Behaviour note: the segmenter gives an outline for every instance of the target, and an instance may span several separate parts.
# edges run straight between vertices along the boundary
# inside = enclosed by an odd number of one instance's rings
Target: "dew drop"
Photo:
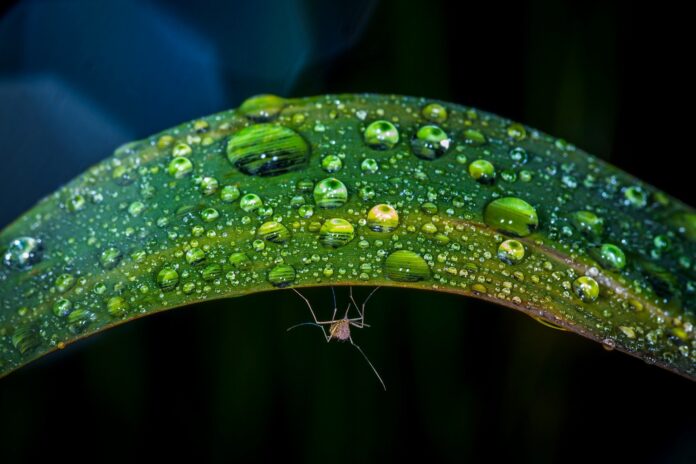
[[[269,271],[268,276],[268,281],[274,286],[279,288],[283,288],[288,286],[292,284],[295,280],[296,276],[296,272],[293,266],[285,264],[281,265],[278,265]]]
[[[390,254],[385,261],[385,273],[388,278],[395,281],[404,282],[414,282],[430,279],[430,270],[426,261],[418,254],[414,252],[406,250],[399,250]]]
[[[441,124],[447,120],[448,114],[446,109],[443,105],[436,103],[431,103],[423,107],[421,114],[425,119],[438,124]]]
[[[119,249],[112,247],[103,250],[99,257],[99,261],[102,267],[106,270],[110,270],[114,268],[118,265],[122,258],[122,253]]]
[[[71,289],[77,280],[70,274],[66,273],[58,276],[55,281],[54,284],[58,292],[63,293]]]
[[[449,148],[451,141],[445,131],[435,125],[427,125],[422,127],[417,131],[416,135],[411,141],[412,152],[419,158],[427,160],[434,160],[444,155]]]
[[[379,120],[370,124],[365,130],[363,135],[365,143],[371,148],[377,150],[387,150],[392,148],[399,142],[399,135],[398,131],[394,125],[388,121],[384,120]]]
[[[337,208],[342,206],[347,202],[348,196],[348,192],[346,186],[339,180],[335,178],[327,178],[317,183],[313,193],[316,205],[321,208]]]
[[[196,266],[204,262],[206,258],[205,252],[201,248],[195,247],[190,249],[186,251],[185,258],[187,263],[193,266]]]
[[[338,172],[343,167],[343,163],[340,157],[333,155],[326,155],[322,160],[321,164],[324,171],[331,173]]]
[[[538,217],[535,208],[525,201],[515,197],[503,197],[490,202],[486,207],[484,213],[484,222],[489,226],[507,234],[523,237],[532,233],[538,228]]]
[[[291,235],[289,231],[282,223],[274,221],[269,221],[262,224],[257,231],[257,235],[260,239],[279,244],[283,243],[290,239]]]
[[[128,309],[128,304],[124,298],[120,296],[115,296],[108,299],[106,303],[107,311],[111,316],[116,317],[121,317],[125,315]]]
[[[469,166],[468,170],[471,177],[477,181],[484,184],[490,184],[494,182],[496,173],[494,165],[486,160],[480,159],[472,162]]]
[[[199,188],[200,188],[202,194],[207,196],[212,195],[218,190],[219,184],[218,180],[213,177],[202,177]]]
[[[238,187],[234,185],[225,185],[221,190],[220,195],[220,199],[224,202],[231,203],[237,200],[240,196],[240,192]]]
[[[518,123],[513,123],[507,126],[507,133],[509,137],[517,141],[523,140],[526,136],[526,129],[522,124]]]
[[[250,193],[243,196],[242,197],[239,204],[241,209],[246,212],[251,212],[263,206],[263,202],[259,196],[252,193]]]
[[[184,177],[192,173],[193,168],[193,164],[188,158],[182,157],[178,157],[173,159],[172,159],[168,167],[168,173],[178,179]]]
[[[367,226],[372,230],[378,232],[391,232],[397,228],[399,224],[399,215],[395,208],[386,204],[379,204],[370,209],[367,215]]]
[[[379,170],[379,166],[376,160],[372,158],[367,158],[361,162],[361,169],[363,172],[370,173],[374,173],[378,171]]]
[[[64,317],[69,315],[72,309],[72,304],[70,300],[64,298],[60,298],[54,302],[52,309],[54,315],[58,317]]]
[[[354,239],[354,229],[351,223],[344,219],[340,218],[332,218],[325,221],[320,230],[319,235],[319,241],[325,246],[335,248],[342,247]]]
[[[626,257],[622,249],[615,245],[609,243],[605,243],[590,252],[591,256],[596,259],[603,268],[613,270],[620,270],[624,268],[626,264]]]
[[[509,239],[501,243],[498,248],[498,258],[504,263],[512,265],[519,263],[525,257],[525,250],[524,246],[519,240]]]
[[[170,267],[163,267],[158,273],[156,278],[157,284],[163,291],[171,291],[178,285],[179,281],[179,276],[178,272],[174,269]]]
[[[287,127],[270,124],[257,124],[243,129],[233,135],[229,140],[227,147],[227,155],[229,162],[246,175],[274,176],[297,170],[302,169],[308,164],[310,151],[309,145],[298,133]]]
[[[582,276],[574,280],[572,286],[573,290],[576,294],[583,302],[590,303],[596,301],[599,295],[599,285],[592,277],[586,276]]]
[[[571,224],[580,232],[596,238],[601,237],[603,230],[603,219],[590,211],[582,210],[574,213],[571,217]]]
[[[219,217],[219,212],[214,208],[204,208],[200,213],[201,219],[205,222],[212,222],[218,219]]]
[[[44,249],[42,241],[31,237],[21,237],[11,241],[6,250],[3,260],[6,266],[16,269],[21,270],[27,269],[41,261]]]
[[[284,98],[270,94],[261,94],[246,99],[240,106],[238,110],[242,115],[255,122],[266,122],[275,119],[286,105],[286,101]]]

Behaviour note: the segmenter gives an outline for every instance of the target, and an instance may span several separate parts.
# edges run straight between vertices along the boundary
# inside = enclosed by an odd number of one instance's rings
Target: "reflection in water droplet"
[[[513,123],[507,126],[507,132],[508,136],[517,141],[523,140],[526,136],[526,131],[525,127],[521,124],[517,123]]]
[[[212,208],[204,208],[200,213],[201,219],[205,222],[212,222],[218,219],[219,217],[219,213],[216,209]]]
[[[571,222],[575,228],[579,231],[595,238],[601,237],[603,230],[603,219],[590,211],[582,210],[574,213],[571,217]]]
[[[203,194],[207,196],[215,193],[219,187],[219,183],[217,179],[213,177],[202,177],[200,184],[200,189]]]
[[[224,202],[231,203],[237,200],[240,196],[240,192],[238,187],[234,185],[227,185],[223,187],[220,193],[220,199]]]
[[[361,162],[361,170],[364,172],[370,173],[374,173],[378,171],[379,170],[379,166],[376,160],[372,158],[367,158]]]
[[[272,124],[259,124],[247,127],[232,135],[227,146],[227,155],[229,162],[246,175],[274,176],[297,170],[302,169],[308,164],[310,149],[306,141],[296,132],[289,128]]]
[[[178,284],[179,280],[179,276],[178,272],[174,269],[170,267],[163,267],[159,272],[156,279],[158,286],[164,291],[169,291],[174,289]]]
[[[618,246],[609,243],[605,243],[598,248],[592,249],[590,253],[592,257],[596,259],[603,268],[611,270],[620,270],[624,268],[626,264],[626,258],[624,252]]]
[[[21,327],[16,329],[11,338],[13,346],[23,355],[28,354],[32,352],[41,345],[41,339],[36,330],[32,327]]]
[[[115,296],[108,299],[106,303],[107,310],[110,315],[114,317],[120,317],[124,316],[127,312],[128,308],[128,304],[124,298],[120,296]]]
[[[322,167],[325,171],[329,173],[333,173],[339,171],[343,166],[341,158],[335,155],[328,155],[322,159]]]
[[[343,246],[350,242],[354,237],[354,229],[350,222],[341,218],[332,218],[325,221],[320,230],[319,235],[319,240],[324,246],[336,248]]]
[[[240,106],[238,111],[247,118],[256,122],[266,122],[275,119],[285,106],[287,101],[283,98],[275,95],[267,94],[261,94],[246,99]]]
[[[185,258],[188,264],[195,266],[200,264],[205,261],[206,256],[204,251],[200,248],[195,247],[190,249],[186,252]]]
[[[440,104],[436,103],[432,103],[425,106],[422,110],[422,116],[426,119],[430,121],[438,124],[442,124],[446,121],[448,116],[446,108]]]
[[[178,157],[173,159],[172,159],[168,167],[168,173],[178,179],[184,177],[192,173],[193,168],[193,164],[188,158],[182,157]]]
[[[291,235],[288,229],[281,223],[274,221],[269,221],[262,224],[257,231],[257,235],[260,239],[279,244],[286,242],[290,237]]]
[[[587,276],[581,276],[574,281],[572,285],[573,290],[580,299],[584,302],[590,303],[596,301],[599,295],[599,286],[597,282],[591,277]]]
[[[367,226],[372,230],[378,232],[391,232],[399,226],[399,215],[395,208],[386,204],[378,204],[369,211],[367,215]]]
[[[538,218],[536,210],[528,203],[516,197],[505,197],[494,200],[486,206],[484,213],[484,221],[487,225],[505,233],[522,237],[526,236],[534,232],[538,226]]]
[[[643,188],[639,186],[630,186],[632,187],[625,188],[623,192],[626,204],[637,208],[641,208],[647,205],[647,194]]]
[[[239,269],[248,269],[251,265],[251,261],[249,257],[244,253],[240,252],[236,252],[231,254],[228,259],[228,261],[234,268]]]
[[[317,206],[321,208],[337,208],[344,205],[347,202],[348,194],[346,186],[339,180],[335,178],[326,178],[318,183],[314,189],[314,199]]]
[[[445,154],[449,147],[451,142],[444,130],[435,125],[427,125],[420,128],[415,136],[411,141],[412,152],[419,158],[427,160],[433,160],[438,158]]]
[[[41,261],[43,254],[44,248],[41,241],[32,237],[20,237],[10,242],[4,255],[3,260],[6,266],[16,269],[21,270],[27,269]]]
[[[76,281],[75,277],[70,274],[62,274],[57,277],[54,284],[58,292],[62,293],[67,291],[72,288]]]
[[[286,287],[290,285],[294,282],[296,277],[296,273],[294,267],[290,265],[278,265],[269,271],[268,276],[268,281],[274,286],[280,288]]]
[[[467,129],[464,133],[466,143],[472,145],[476,146],[486,144],[487,140],[484,134],[477,130],[473,129]]]
[[[71,313],[72,308],[72,304],[70,300],[63,298],[61,298],[55,301],[52,309],[55,316],[60,317],[64,317]]]
[[[102,267],[106,270],[110,270],[114,268],[118,265],[122,258],[122,254],[120,250],[114,247],[110,247],[102,251],[99,257],[99,261]]]
[[[469,175],[477,181],[484,184],[489,184],[494,182],[496,173],[494,165],[488,161],[483,159],[479,159],[472,162],[469,166]]]
[[[371,148],[377,150],[387,150],[392,148],[399,142],[399,135],[398,131],[394,125],[388,121],[384,120],[379,120],[370,124],[365,130],[363,135],[365,143]]]
[[[430,270],[426,261],[418,254],[414,252],[406,250],[399,250],[390,254],[385,261],[385,275],[391,280],[403,282],[415,282],[430,279]]]
[[[250,193],[243,196],[240,200],[240,208],[246,212],[251,212],[263,206],[263,202],[259,196],[255,194]]]
[[[499,245],[498,252],[498,258],[507,264],[513,265],[519,263],[524,257],[525,253],[525,249],[523,244],[517,240],[511,239],[506,240]]]

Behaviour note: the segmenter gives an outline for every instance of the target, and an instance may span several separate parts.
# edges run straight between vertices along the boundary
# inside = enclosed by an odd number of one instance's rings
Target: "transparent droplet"
[[[168,173],[178,179],[184,177],[192,173],[193,168],[193,164],[188,158],[184,157],[178,157],[173,159],[172,159],[168,167]]]
[[[187,263],[193,266],[199,265],[205,261],[206,255],[204,251],[201,248],[195,247],[190,249],[186,252],[185,256]]]
[[[243,196],[240,200],[240,208],[246,212],[251,212],[263,206],[263,202],[259,196],[252,193],[250,193]]]
[[[486,207],[484,213],[484,221],[487,225],[505,233],[522,237],[526,236],[532,233],[537,229],[539,223],[536,210],[530,204],[525,201],[515,197],[503,197],[490,202]]]
[[[200,186],[201,193],[206,196],[214,194],[218,190],[219,184],[218,180],[213,177],[204,177],[201,179]]]
[[[110,270],[114,268],[118,265],[122,258],[122,252],[118,249],[113,247],[109,247],[102,251],[99,257],[99,261],[102,267],[106,270]]]
[[[282,223],[274,221],[269,221],[262,224],[257,231],[257,235],[260,239],[279,244],[283,243],[290,239],[291,234],[287,228]]]
[[[398,131],[394,125],[388,121],[384,120],[379,120],[370,124],[365,130],[363,135],[365,143],[371,148],[377,150],[387,150],[392,148],[399,142],[399,135]]]
[[[364,160],[363,160],[361,164],[361,170],[364,172],[370,173],[374,173],[378,171],[379,170],[379,166],[376,160],[372,158],[368,158]]]
[[[603,219],[590,211],[582,210],[574,213],[571,217],[571,223],[578,231],[593,237],[597,238],[601,236],[603,232]]]
[[[164,291],[169,291],[174,289],[178,285],[179,281],[179,276],[178,272],[174,269],[170,267],[164,267],[158,272],[156,280],[159,287]]]
[[[574,280],[572,286],[573,290],[580,299],[584,302],[590,303],[596,301],[599,295],[599,286],[597,282],[592,277],[586,276],[582,276]]]
[[[220,199],[224,202],[231,203],[237,200],[240,196],[240,192],[238,187],[234,185],[227,185],[222,188],[220,195]]]
[[[354,236],[354,229],[351,223],[344,219],[340,218],[332,218],[325,221],[320,230],[319,239],[324,246],[336,248],[343,246],[353,240]]]
[[[477,181],[484,184],[489,184],[495,181],[495,174],[496,174],[494,165],[488,161],[483,159],[473,161],[468,168],[470,176]]]
[[[261,94],[246,99],[240,106],[238,111],[247,118],[256,122],[266,122],[275,119],[286,105],[286,101],[284,98],[270,94]]]
[[[604,243],[599,247],[592,250],[591,254],[599,263],[603,268],[613,270],[620,270],[624,268],[626,264],[626,257],[622,249],[615,245],[608,243]]]
[[[512,265],[519,263],[525,257],[525,250],[524,246],[520,241],[512,239],[503,241],[499,246],[498,251],[498,258],[505,263]]]
[[[414,252],[406,250],[399,250],[390,254],[385,261],[385,273],[386,277],[392,280],[402,282],[414,282],[430,279],[430,269],[426,261],[418,254]]]
[[[346,186],[339,180],[335,178],[326,178],[319,182],[314,189],[314,199],[317,206],[321,208],[337,208],[342,206],[347,202],[348,196],[348,192]]]
[[[227,158],[241,172],[248,175],[269,176],[274,176],[305,168],[309,160],[310,148],[306,141],[295,131],[287,127],[270,124],[259,124],[247,127],[232,135],[227,146]]]
[[[322,167],[326,172],[331,173],[338,172],[343,167],[343,163],[340,157],[333,155],[327,155],[322,160]]]
[[[438,158],[445,154],[449,148],[451,141],[445,131],[435,125],[427,125],[422,127],[417,131],[416,135],[411,141],[412,152],[419,158],[427,160],[433,160]]]
[[[399,224],[399,215],[395,208],[387,204],[379,204],[370,209],[367,215],[367,226],[372,230],[378,232],[391,232],[397,228]]]
[[[430,121],[435,123],[440,124],[444,123],[447,119],[448,115],[446,108],[442,105],[437,103],[430,103],[423,108],[421,113],[424,118]]]
[[[295,280],[296,276],[296,272],[293,266],[285,264],[279,265],[270,270],[268,274],[268,281],[274,286],[279,288],[283,288],[288,286],[292,284]]]
[[[21,237],[11,241],[6,250],[3,260],[6,266],[20,270],[25,270],[40,262],[43,257],[44,248],[41,240],[31,237]]]

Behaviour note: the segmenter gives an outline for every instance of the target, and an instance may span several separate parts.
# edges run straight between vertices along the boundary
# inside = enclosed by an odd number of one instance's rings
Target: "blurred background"
[[[287,290],[169,311],[97,335],[32,364],[0,381],[0,463],[35,462],[39,459],[111,462],[146,458],[218,462],[280,460],[323,462],[416,459],[428,462],[512,460],[537,463],[565,461],[696,463],[696,408],[693,382],[571,334],[552,330],[513,310],[452,295],[383,289],[370,301],[367,313],[371,328],[353,334],[387,382],[386,394],[359,353],[347,344],[326,344],[316,328],[284,329],[309,317],[305,305]],[[668,5],[521,0],[507,6],[498,2],[363,0],[346,1],[292,0],[229,1],[27,0],[0,5],[0,150],[2,154],[0,224],[4,226],[40,199],[112,152],[116,146],[191,119],[234,107],[251,94],[272,93],[290,97],[333,92],[385,92],[443,99],[503,115],[565,139],[693,205],[693,102],[693,28],[687,3]],[[327,288],[305,291],[316,308],[331,309],[331,294]],[[339,302],[347,300],[345,289],[338,289]],[[358,288],[362,299],[370,289]]]

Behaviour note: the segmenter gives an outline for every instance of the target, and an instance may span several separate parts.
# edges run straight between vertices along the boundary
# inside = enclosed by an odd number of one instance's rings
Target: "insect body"
[[[370,293],[361,306],[358,306],[352,294],[352,287],[350,287],[350,297],[351,301],[346,308],[343,318],[336,319],[337,309],[335,298],[335,293],[332,286],[332,291],[334,298],[334,307],[332,319],[325,321],[318,320],[308,299],[297,290],[292,288],[306,303],[315,322],[310,322],[298,324],[287,329],[289,331],[299,326],[306,325],[313,325],[319,327],[323,333],[327,343],[334,339],[341,341],[348,341],[361,353],[376,375],[385,390],[386,386],[379,374],[360,347],[352,341],[351,331],[351,327],[362,328],[370,326],[364,322],[365,311],[365,307],[370,297],[381,287],[377,287]],[[351,305],[352,303],[358,311],[359,316],[352,318],[348,317]],[[326,331],[325,326],[328,326],[328,334]]]

